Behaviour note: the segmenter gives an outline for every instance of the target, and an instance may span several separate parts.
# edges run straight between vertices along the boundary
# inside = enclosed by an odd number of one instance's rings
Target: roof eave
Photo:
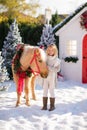
[[[55,33],[62,27],[67,23],[76,15],[84,8],[87,7],[87,2],[81,6],[74,11],[75,12],[71,14],[60,23],[53,28],[53,33]]]

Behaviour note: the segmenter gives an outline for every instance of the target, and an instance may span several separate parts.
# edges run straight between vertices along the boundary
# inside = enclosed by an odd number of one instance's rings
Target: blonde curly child
[[[51,111],[55,109],[55,97],[54,90],[57,84],[57,72],[61,71],[60,70],[60,62],[61,62],[59,58],[58,57],[58,50],[55,44],[51,44],[47,47],[46,51],[47,55],[47,63],[49,71],[49,74],[47,78],[45,79],[43,79],[43,105],[42,110],[47,110],[47,106],[48,96],[48,92],[49,90],[50,98],[50,106],[49,111]]]

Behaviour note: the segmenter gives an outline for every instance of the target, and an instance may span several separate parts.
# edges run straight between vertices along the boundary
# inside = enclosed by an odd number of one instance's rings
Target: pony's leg
[[[21,103],[21,93],[18,92],[18,81],[19,77],[15,74],[14,76],[14,80],[16,85],[16,89],[17,97],[16,107],[20,105]]]
[[[24,89],[25,91],[25,95],[26,103],[24,103],[28,106],[30,106],[29,95],[29,91],[30,79],[31,78],[27,77],[25,79],[25,85]]]
[[[21,93],[20,95],[17,91],[17,98],[16,107],[20,105],[21,103]]]
[[[31,79],[31,85],[30,83],[32,97],[33,100],[36,100],[35,89],[35,82],[36,76],[32,76]]]
[[[20,105],[21,103],[21,93],[18,92],[18,78],[19,78],[15,73],[14,75],[13,78],[14,76],[14,81],[16,85],[16,90],[17,96],[16,107]]]
[[[18,79],[19,79],[18,75],[14,73],[14,65],[12,65],[12,68],[13,78],[16,85],[17,98],[16,105],[16,107],[20,105],[21,103],[21,94],[19,94],[17,90],[18,90]]]

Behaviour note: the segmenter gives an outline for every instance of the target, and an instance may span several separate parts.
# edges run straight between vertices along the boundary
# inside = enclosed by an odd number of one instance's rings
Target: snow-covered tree
[[[19,30],[18,25],[16,21],[16,18],[13,23],[10,25],[10,29],[6,38],[5,39],[2,50],[2,55],[4,59],[4,64],[6,67],[9,73],[11,73],[11,65],[12,59],[15,53],[17,44],[22,43],[22,38],[21,38]]]
[[[52,26],[51,25],[47,25],[47,23],[43,28],[41,38],[39,43],[38,44],[39,46],[43,46],[46,47],[50,45],[51,44],[55,43],[55,38],[53,32]]]
[[[3,66],[4,59],[3,58],[1,55],[1,51],[0,54],[0,92],[2,90],[6,90],[8,86],[6,87],[7,86],[3,86],[3,82],[8,81],[9,80],[9,76],[7,70],[5,66]]]

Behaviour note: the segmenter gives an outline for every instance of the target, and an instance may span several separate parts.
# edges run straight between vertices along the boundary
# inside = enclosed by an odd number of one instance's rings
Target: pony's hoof
[[[15,107],[21,106],[20,105],[20,104],[16,104]]]
[[[32,96],[32,100],[36,100],[36,96]]]
[[[30,106],[30,103],[28,102],[24,103],[28,106]]]
[[[20,105],[21,103],[17,102],[15,107],[21,106]]]
[[[36,97],[34,98],[31,99],[33,100],[37,100]]]
[[[25,95],[23,98],[26,99]]]

